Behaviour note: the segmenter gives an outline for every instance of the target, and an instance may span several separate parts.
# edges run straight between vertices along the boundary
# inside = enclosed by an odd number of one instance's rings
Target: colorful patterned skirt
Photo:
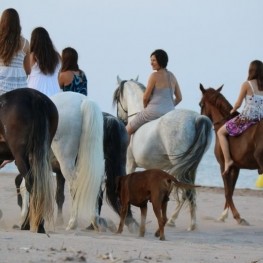
[[[245,116],[241,114],[226,122],[226,129],[229,135],[232,136],[237,136],[241,134],[251,126],[259,122],[259,120],[253,120],[249,119]]]

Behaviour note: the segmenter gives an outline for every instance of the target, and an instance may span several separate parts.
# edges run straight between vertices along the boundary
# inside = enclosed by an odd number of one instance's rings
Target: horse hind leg
[[[184,204],[186,199],[184,198],[186,197],[182,197],[177,201],[177,205],[174,212],[170,218],[169,219],[167,223],[167,226],[174,227],[175,227],[175,220],[177,219],[182,207],[183,207]]]
[[[55,197],[57,205],[57,214],[56,225],[59,226],[64,224],[63,215],[63,206],[65,199],[64,191],[65,185],[65,179],[62,174],[61,172],[57,172],[56,175],[56,180],[57,184],[56,191],[56,195]]]

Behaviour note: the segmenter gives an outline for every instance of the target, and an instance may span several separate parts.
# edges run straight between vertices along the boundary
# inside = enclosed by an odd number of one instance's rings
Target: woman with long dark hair
[[[61,65],[59,53],[56,50],[48,33],[46,29],[42,27],[37,27],[32,31],[30,43],[30,60],[31,72],[28,78],[28,87],[36,89],[48,96],[51,96],[61,91],[58,82],[58,76]]]
[[[19,88],[23,88],[27,87],[27,73],[28,75],[30,70],[29,59],[29,42],[21,34],[21,28],[19,14],[14,8],[10,8],[3,11],[0,21],[0,95],[12,90]]]

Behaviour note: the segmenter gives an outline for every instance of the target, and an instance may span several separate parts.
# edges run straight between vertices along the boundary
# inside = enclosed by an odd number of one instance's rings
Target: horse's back
[[[190,110],[180,109],[176,109],[155,120],[145,124],[137,130],[132,139],[132,154],[136,163],[139,167],[148,168],[146,169],[158,167],[164,169],[171,165],[170,163],[169,156],[173,156],[178,155],[186,151],[193,142],[196,134],[196,119],[205,117],[210,122],[207,117],[203,116],[196,112]]]
[[[50,136],[52,140],[57,128],[58,116],[57,109],[53,102],[44,94],[34,89],[28,88],[21,88],[6,93],[0,96],[0,114],[1,130],[2,134],[4,134],[10,124],[13,130],[20,134],[24,133],[24,134],[28,135],[29,131],[32,129],[34,122],[38,120],[38,123],[44,126],[48,125],[50,132]],[[5,127],[5,130],[1,128]]]
[[[240,168],[247,169],[258,169],[260,165],[263,173],[263,162],[259,161],[260,158],[255,158],[257,155],[262,157],[263,153],[263,142],[262,138],[263,130],[263,119],[260,122],[250,127],[239,136],[232,137],[231,135],[229,138],[230,148],[231,154],[235,162],[239,164]],[[219,157],[220,161],[221,152],[220,148],[216,153]]]

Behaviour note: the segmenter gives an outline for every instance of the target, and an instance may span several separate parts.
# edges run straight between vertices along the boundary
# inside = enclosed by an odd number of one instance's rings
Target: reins
[[[128,114],[128,111],[125,109],[124,108],[120,100],[120,93],[117,98],[117,95],[116,98],[117,103],[119,103],[123,111],[127,114]],[[127,121],[125,120],[121,120],[125,123],[128,123],[128,119],[133,116],[137,114],[139,112],[136,112],[127,116]],[[121,90],[122,88],[127,81],[122,81],[120,86]],[[118,106],[117,109],[117,117],[119,116],[118,111]]]

